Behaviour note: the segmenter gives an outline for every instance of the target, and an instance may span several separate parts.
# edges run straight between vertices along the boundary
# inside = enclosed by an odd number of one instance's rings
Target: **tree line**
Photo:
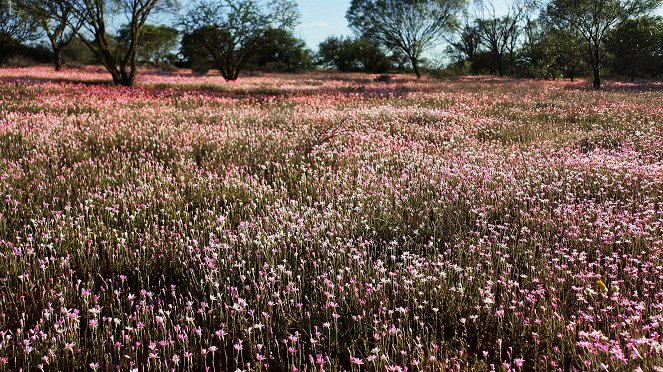
[[[226,80],[236,80],[242,71],[249,69],[293,71],[321,66],[347,71],[386,72],[394,70],[409,70],[421,78],[423,66],[430,65],[425,57],[442,49],[448,62],[447,69],[460,73],[508,75],[543,78],[574,77],[590,72],[594,88],[600,88],[604,71],[608,70],[634,79],[641,76],[658,77],[663,69],[663,19],[651,15],[663,0],[510,0],[505,10],[497,11],[491,3],[479,0],[353,0],[345,16],[355,37],[331,36],[321,43],[315,55],[293,32],[301,17],[295,0],[199,0],[182,10],[177,0],[0,0],[0,65],[31,42],[45,39],[47,46],[37,47],[40,56],[48,55],[56,70],[61,70],[68,56],[86,56],[86,63],[102,64],[118,85],[133,86],[140,65],[149,64],[155,66],[176,65],[189,68],[200,74],[216,69]],[[166,17],[175,20],[169,25],[157,25],[148,21]],[[126,22],[117,29],[113,28],[119,19]]]

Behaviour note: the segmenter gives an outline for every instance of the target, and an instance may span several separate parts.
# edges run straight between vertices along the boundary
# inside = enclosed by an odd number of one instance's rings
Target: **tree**
[[[647,14],[661,5],[661,0],[551,0],[547,7],[546,11],[549,17],[554,20],[562,28],[574,28],[585,41],[588,52],[588,61],[593,73],[593,87],[598,90],[601,86],[601,69],[606,57],[606,51],[604,44],[611,30],[619,26],[629,18]]]
[[[111,75],[114,83],[125,86],[133,86],[137,72],[137,56],[141,34],[150,14],[172,8],[177,4],[172,0],[61,0],[70,7],[78,20],[82,23],[82,28],[78,32],[80,38],[95,55],[99,61]],[[125,15],[128,20],[128,31],[127,43],[120,43],[110,32],[108,18],[119,13]]]
[[[0,67],[6,62],[6,60],[22,43],[35,38],[35,34],[37,27],[35,20],[18,7],[10,0],[0,0]]]
[[[355,40],[352,47],[359,65],[362,71],[370,73],[387,73],[391,67],[391,59],[380,47],[369,40],[365,38],[360,38]]]
[[[82,21],[76,18],[69,4],[64,1],[56,0],[18,0],[17,2],[22,9],[36,22],[46,35],[49,41],[53,55],[53,63],[56,71],[60,71],[64,65],[63,56],[63,50],[71,43],[75,36],[77,31],[81,28]]]
[[[241,72],[251,60],[255,58],[266,47],[264,41],[274,29],[291,30],[297,23],[299,19],[296,3],[290,0],[273,0],[269,2],[264,2],[257,0],[219,0],[202,2],[192,8],[180,22],[184,31],[181,53],[186,58],[193,69],[202,73],[213,68],[218,70],[226,81],[235,81]]]
[[[472,73],[476,74],[479,72],[476,60],[482,49],[482,40],[479,33],[479,29],[476,25],[471,23],[466,20],[464,24],[456,29],[455,38],[447,40],[449,45],[448,51],[452,56],[453,60],[459,63],[469,62],[471,65]]]
[[[280,29],[269,29],[264,34],[261,42],[263,46],[251,61],[251,65],[259,69],[265,69],[291,72],[312,67],[313,61],[311,50],[307,49],[304,41],[294,36],[290,30]]]
[[[582,38],[574,28],[563,29],[557,25],[543,14],[537,19],[526,19],[523,29],[524,41],[517,60],[521,75],[531,77],[550,78],[555,79],[561,76],[569,78],[573,81],[578,71],[584,69],[584,59],[585,55]]]
[[[174,28],[163,25],[158,26],[154,25],[146,24],[143,29],[138,38],[137,47],[137,61],[143,63],[149,63],[155,66],[161,67],[169,63],[173,52],[178,46],[179,32]],[[118,33],[118,37],[120,44],[126,48],[130,44],[131,32],[129,25],[125,25]]]
[[[335,68],[342,72],[356,71],[358,68],[356,64],[356,60],[352,46],[353,40],[346,37],[340,37],[330,36],[319,44],[318,53],[318,63],[324,67]]]
[[[388,72],[391,67],[391,58],[385,54],[383,50],[370,41],[364,38],[355,39],[339,37],[329,37],[319,45],[319,63],[324,66],[329,67],[334,67],[343,72],[355,72],[360,71],[372,73],[383,73]]]
[[[84,43],[79,36],[75,36],[71,42],[67,46],[63,48],[63,59],[67,61],[68,64],[85,65],[91,64],[98,63],[96,57],[88,47]]]
[[[608,51],[615,57],[611,65],[617,73],[629,76],[631,81],[635,81],[636,74],[646,72],[651,65],[655,65],[655,55],[660,47],[663,45],[663,19],[659,17],[642,17],[637,19],[629,20],[613,30],[608,39],[607,46]]]
[[[524,5],[518,2],[510,4],[506,14],[502,16],[497,16],[494,6],[488,6],[483,2],[479,2],[479,11],[477,12],[476,27],[480,41],[492,55],[496,70],[500,76],[504,76],[505,62],[505,58],[509,58],[513,61],[514,52],[517,45],[520,34],[520,23],[525,13]]]
[[[417,77],[421,77],[419,65],[422,54],[443,37],[444,32],[449,30],[455,22],[455,14],[464,9],[465,0],[353,0],[346,15],[351,27],[360,35],[370,40],[374,40],[387,49],[400,49],[408,58]]]

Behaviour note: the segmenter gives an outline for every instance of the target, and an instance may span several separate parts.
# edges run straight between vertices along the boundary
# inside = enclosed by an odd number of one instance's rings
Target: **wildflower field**
[[[197,77],[186,74],[142,74],[138,89],[105,85],[106,74],[92,70],[53,74],[46,68],[0,69],[0,370],[100,370],[328,371],[351,370],[424,371],[447,370],[663,370],[663,85],[610,83],[604,91],[588,90],[585,83],[474,78],[420,81],[397,75],[391,83],[377,82],[370,75],[263,75],[228,84],[218,77]]]

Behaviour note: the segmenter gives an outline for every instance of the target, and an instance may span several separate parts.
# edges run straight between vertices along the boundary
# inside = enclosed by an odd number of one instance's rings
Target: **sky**
[[[351,35],[352,33],[348,26],[345,18],[345,14],[350,5],[350,0],[298,0],[299,10],[302,16],[301,23],[296,29],[296,35],[305,40],[309,48],[316,49],[320,42],[332,35]]]

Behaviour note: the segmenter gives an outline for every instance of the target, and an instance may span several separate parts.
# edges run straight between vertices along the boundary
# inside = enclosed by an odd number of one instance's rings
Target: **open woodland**
[[[372,75],[311,73],[296,75],[264,74],[229,83],[219,76],[200,77],[185,73],[140,73],[135,88],[111,86],[107,72],[91,68],[54,73],[48,67],[0,69],[0,370],[274,370],[325,371],[348,370],[662,370],[663,359],[663,83],[606,83],[603,90],[590,89],[586,81],[536,81],[489,77],[467,77],[442,80],[395,75],[390,82],[376,82]]]

